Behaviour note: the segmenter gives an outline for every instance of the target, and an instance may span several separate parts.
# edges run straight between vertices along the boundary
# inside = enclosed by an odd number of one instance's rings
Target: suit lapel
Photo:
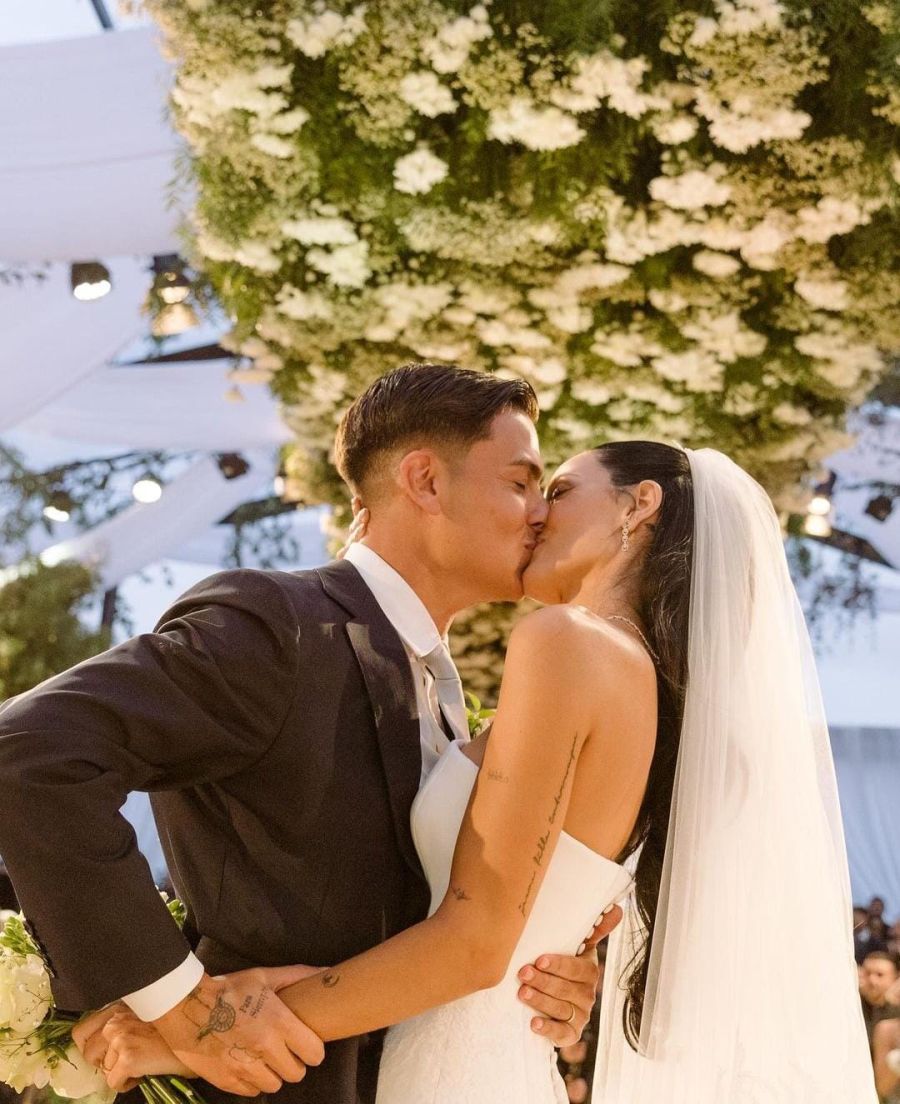
[[[420,878],[424,876],[411,836],[410,809],[419,787],[421,771],[420,727],[416,711],[416,698],[408,655],[398,635],[352,564],[338,560],[317,571],[324,589],[350,613],[353,619],[346,624],[347,635],[358,661],[372,707],[383,768],[385,773],[398,845],[407,864]]]

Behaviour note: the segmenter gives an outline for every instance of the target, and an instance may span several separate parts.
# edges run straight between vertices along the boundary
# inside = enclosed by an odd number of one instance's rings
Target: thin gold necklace
[[[625,623],[635,630],[640,637],[652,659],[656,662],[659,662],[659,657],[653,649],[645,635],[638,625],[628,618],[620,615],[607,615],[604,619],[611,621],[620,621]]]

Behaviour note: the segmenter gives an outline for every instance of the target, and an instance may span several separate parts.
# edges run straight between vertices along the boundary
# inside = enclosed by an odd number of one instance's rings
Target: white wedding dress
[[[518,1000],[518,970],[544,953],[574,954],[603,909],[626,890],[632,878],[626,870],[563,832],[503,981],[494,988],[482,990],[398,1024],[388,1031],[381,1063],[376,1104],[567,1104],[567,1093],[556,1067],[556,1052],[550,1041],[534,1033],[529,1026],[534,1013]],[[411,822],[414,841],[431,889],[431,912],[436,910],[447,891],[456,840],[479,769],[455,743],[448,748],[424,782],[412,806]]]

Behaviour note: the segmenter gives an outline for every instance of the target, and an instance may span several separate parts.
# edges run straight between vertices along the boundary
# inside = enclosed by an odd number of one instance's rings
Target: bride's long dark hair
[[[654,928],[661,883],[688,674],[688,630],[693,552],[694,504],[690,465],[684,450],[651,441],[628,441],[604,444],[593,451],[617,489],[625,490],[647,479],[657,482],[663,490],[663,499],[649,545],[635,566],[638,599],[637,609],[657,658],[658,715],[656,744],[646,790],[631,840],[621,860],[641,846],[635,877],[635,905],[648,936],[627,968],[627,995],[623,1011],[623,1028],[634,1050],[638,1046]]]

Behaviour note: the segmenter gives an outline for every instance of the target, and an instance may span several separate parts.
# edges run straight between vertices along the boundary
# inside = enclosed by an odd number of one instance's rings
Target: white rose
[[[448,175],[448,164],[435,155],[427,147],[423,146],[417,150],[398,159],[394,166],[395,189],[406,194],[424,194]]]
[[[17,1035],[26,1036],[36,1029],[44,1020],[52,1007],[52,997],[48,972],[40,956],[32,954],[24,955],[4,953],[0,957],[0,1029],[7,1028]]]
[[[108,1087],[102,1072],[88,1063],[76,1046],[72,1044],[67,1051],[65,1056],[52,1071],[50,1077],[50,1087],[60,1096],[76,1100],[96,1093],[96,1104],[108,1104],[116,1097],[116,1092]]]

